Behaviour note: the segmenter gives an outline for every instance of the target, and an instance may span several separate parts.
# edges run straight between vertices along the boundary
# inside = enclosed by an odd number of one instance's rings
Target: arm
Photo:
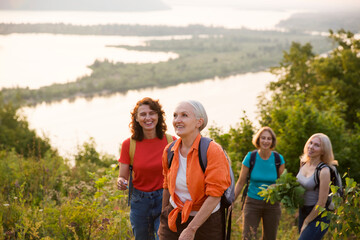
[[[242,165],[242,166],[239,179],[238,180],[235,187],[235,201],[241,192],[243,188],[246,183],[247,177],[249,173],[249,168],[243,164]]]
[[[317,217],[319,213],[319,209],[316,209],[316,205],[324,208],[328,197],[329,192],[330,178],[330,170],[326,167],[320,171],[319,182],[320,180],[319,189],[319,195],[318,200],[315,207],[312,210],[309,215],[305,218],[300,234],[301,234],[303,230],[307,227],[307,225]]]
[[[200,209],[193,219],[189,224],[183,231],[180,236],[179,239],[180,240],[194,239],[195,234],[198,228],[208,219],[212,212],[220,201],[221,197],[218,197],[208,196],[206,200],[204,202]]]
[[[127,188],[127,181],[129,177],[129,172],[130,172],[129,168],[129,164],[119,163],[119,174],[117,182],[117,186],[119,190],[126,190]],[[125,183],[126,180],[126,185]]]
[[[283,171],[284,173],[285,168],[285,164],[283,164],[279,166],[279,176],[282,175]]]

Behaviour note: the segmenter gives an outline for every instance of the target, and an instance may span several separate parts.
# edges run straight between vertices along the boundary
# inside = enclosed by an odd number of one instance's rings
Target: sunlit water
[[[234,76],[225,79],[207,80],[196,83],[191,83],[160,89],[148,89],[141,91],[130,91],[126,95],[118,94],[107,97],[98,97],[88,101],[82,98],[72,102],[65,100],[59,103],[37,105],[35,108],[24,108],[23,112],[30,122],[30,127],[49,137],[53,146],[57,148],[61,155],[71,158],[76,150],[76,146],[81,144],[92,136],[95,140],[99,151],[119,156],[118,151],[121,142],[131,134],[128,127],[130,120],[130,112],[138,100],[146,96],[159,99],[166,113],[169,132],[174,134],[172,123],[172,114],[177,103],[186,99],[196,99],[203,103],[207,111],[209,119],[209,125],[215,125],[220,127],[225,131],[229,130],[230,125],[235,127],[236,123],[240,122],[240,118],[244,116],[243,111],[245,111],[250,120],[255,121],[257,97],[265,88],[266,84],[275,79],[270,73],[260,72]]]
[[[252,29],[275,29],[275,25],[281,20],[288,18],[294,12],[288,11],[273,11],[243,10],[239,8],[212,6],[174,6],[171,10],[144,12],[81,12],[71,11],[67,12],[59,11],[0,11],[0,22],[11,23],[63,23],[83,25],[110,24],[132,24],[155,25],[186,26],[190,24],[200,24],[208,26],[222,26],[230,28],[239,28],[244,27]]]
[[[21,111],[28,119],[31,128],[35,129],[40,135],[45,134],[50,140],[52,145],[57,148],[62,156],[72,158],[77,151],[77,146],[81,145],[91,137],[95,139],[99,151],[117,156],[120,143],[131,134],[128,127],[130,119],[130,112],[136,102],[143,97],[148,96],[159,99],[163,106],[167,115],[167,122],[170,133],[174,133],[171,122],[173,109],[179,101],[186,99],[197,99],[203,103],[208,112],[210,125],[216,124],[226,130],[238,123],[245,110],[250,120],[255,121],[256,111],[256,97],[264,90],[267,83],[274,79],[273,75],[264,72],[239,75],[221,80],[218,79],[180,85],[162,89],[148,89],[141,91],[131,91],[124,95],[118,94],[107,97],[98,97],[91,100],[79,99],[73,102],[63,101],[59,103],[47,104],[41,104],[33,108],[25,108]],[[142,45],[145,41],[154,38],[107,36],[87,36],[36,34],[13,34],[0,37],[0,88],[16,86],[36,88],[54,83],[62,83],[75,80],[80,77],[91,72],[87,67],[97,59],[101,60],[105,58],[115,62],[159,62],[178,57],[176,53],[130,51],[106,46],[111,45]],[[288,18],[291,12],[259,11],[243,11],[239,9],[206,7],[189,7],[183,6],[166,11],[139,13],[93,12],[38,12],[0,11],[0,22],[15,23],[66,23],[87,25],[92,24],[105,24],[110,23],[185,26],[189,24],[200,24],[236,28],[245,27],[253,29],[273,29],[280,20]]]
[[[55,83],[64,83],[74,81],[81,76],[90,74],[91,70],[88,68],[96,59],[101,60],[108,59],[115,62],[134,63],[139,63],[150,62],[154,63],[168,60],[179,56],[175,53],[136,51],[130,51],[123,48],[107,47],[117,45],[143,45],[148,39],[157,39],[159,38],[139,37],[100,36],[64,35],[41,34],[13,34],[9,35],[0,35],[0,87],[24,87],[37,88]]]

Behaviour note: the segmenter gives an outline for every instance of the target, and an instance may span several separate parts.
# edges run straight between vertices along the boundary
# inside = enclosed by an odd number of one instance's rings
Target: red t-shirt
[[[156,138],[152,139],[144,139],[141,141],[136,141],[136,145],[133,163],[133,173],[134,171],[133,183],[133,187],[141,191],[148,192],[154,191],[163,188],[162,155],[165,147],[168,143],[166,138],[164,135],[163,139]],[[129,150],[130,146],[130,138],[127,138],[122,144],[120,157],[118,161],[124,164],[130,164]]]

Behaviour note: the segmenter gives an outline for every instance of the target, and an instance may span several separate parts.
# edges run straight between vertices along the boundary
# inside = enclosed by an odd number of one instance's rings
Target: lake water
[[[252,29],[275,29],[275,25],[281,20],[288,18],[294,11],[270,11],[244,10],[237,8],[214,6],[188,6],[175,6],[170,10],[162,11],[140,12],[81,12],[71,11],[67,12],[57,11],[0,11],[0,22],[9,23],[61,23],[85,25],[108,24],[131,24],[154,25],[186,26],[190,24],[200,24],[208,26],[222,26],[230,28],[239,28],[244,27]]]
[[[136,102],[144,97],[151,97],[160,100],[167,117],[166,122],[170,133],[174,134],[172,123],[172,114],[177,103],[186,99],[195,99],[202,102],[208,114],[209,126],[214,125],[221,127],[225,131],[229,129],[230,125],[235,127],[245,111],[250,120],[254,121],[256,116],[256,109],[257,97],[265,88],[266,84],[276,79],[272,74],[265,72],[238,75],[224,79],[207,80],[195,83],[181,84],[177,86],[160,89],[147,89],[140,91],[130,91],[126,94],[117,94],[107,97],[97,97],[91,100],[80,98],[73,102],[65,100],[59,103],[37,105],[35,108],[24,108],[22,112],[27,116],[31,127],[37,130],[39,134],[44,134],[50,138],[52,145],[59,149],[60,155],[70,157],[76,150],[76,146],[93,137],[97,144],[97,149],[101,152],[119,156],[118,150],[121,142],[131,134],[128,127],[130,120],[130,112],[134,107]],[[206,135],[207,128],[203,131]]]
[[[136,51],[130,51],[123,48],[106,47],[109,45],[141,45],[150,39],[159,39],[159,37],[133,37],[111,36],[94,36],[72,35],[34,34],[13,34],[9,35],[0,35],[0,87],[14,87],[18,86],[22,87],[37,88],[55,83],[65,83],[71,81],[75,81],[78,77],[92,73],[87,66],[91,65],[96,59],[101,60],[108,59],[115,62],[138,63],[167,61],[168,59],[179,57],[176,53]],[[170,37],[162,37],[163,40]]]
[[[54,147],[58,149],[61,155],[71,158],[77,151],[77,146],[93,137],[98,146],[99,151],[117,156],[120,143],[131,134],[128,128],[130,117],[130,112],[136,102],[146,96],[152,97],[160,100],[166,112],[169,132],[173,134],[172,119],[172,113],[176,103],[185,99],[196,99],[203,103],[208,113],[210,126],[215,123],[226,131],[231,125],[235,126],[245,111],[250,119],[254,121],[256,114],[256,97],[264,90],[267,83],[275,79],[273,75],[264,72],[233,76],[225,79],[211,79],[196,83],[182,84],[177,86],[161,89],[147,89],[140,91],[131,91],[124,95],[118,94],[107,97],[98,97],[91,100],[77,99],[73,102],[64,101],[51,104],[41,104],[32,108],[24,108],[20,111],[27,117],[31,128],[36,129],[39,135],[46,135]],[[79,77],[92,72],[86,67],[98,59],[108,59],[112,61],[133,62],[159,62],[178,57],[176,53],[150,52],[129,51],[125,49],[107,47],[107,45],[141,45],[147,40],[155,38],[107,36],[85,36],[41,34],[11,34],[4,36],[0,36],[0,88],[16,86],[36,88],[54,83],[62,83],[75,80]],[[0,22],[12,23],[65,23],[89,25],[110,23],[185,26],[189,24],[200,24],[236,28],[245,27],[253,29],[274,29],[277,22],[290,16],[292,12],[260,11],[243,11],[239,9],[224,8],[179,6],[167,11],[139,13],[93,12],[36,12],[0,11]],[[188,36],[178,36],[183,38]]]

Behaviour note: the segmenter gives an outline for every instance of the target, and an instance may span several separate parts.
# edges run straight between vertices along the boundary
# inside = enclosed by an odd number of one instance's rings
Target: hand
[[[305,230],[308,225],[308,223],[305,223],[305,220],[304,222],[301,229],[300,234],[301,235],[304,230]]]
[[[193,240],[195,236],[195,232],[197,232],[192,229],[188,227],[186,228],[182,231],[182,232],[179,237],[179,240]]]
[[[128,183],[126,179],[122,177],[118,177],[117,184],[117,188],[120,190],[126,190],[128,187]]]

